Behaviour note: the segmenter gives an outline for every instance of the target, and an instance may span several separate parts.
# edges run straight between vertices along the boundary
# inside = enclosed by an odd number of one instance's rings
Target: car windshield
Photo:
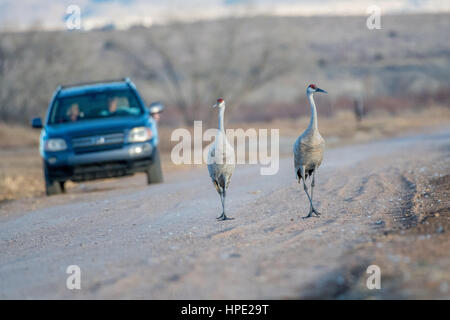
[[[50,120],[50,124],[79,121],[90,119],[94,119],[121,116],[136,116],[141,115],[143,111],[138,102],[135,95],[129,90],[116,90],[114,91],[109,91],[85,94],[61,98],[57,99],[51,113]]]

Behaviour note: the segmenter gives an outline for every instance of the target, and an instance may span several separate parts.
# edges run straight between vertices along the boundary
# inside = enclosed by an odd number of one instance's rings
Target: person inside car
[[[74,103],[67,109],[66,116],[67,121],[73,122],[78,120],[80,116],[80,112],[79,105],[76,103]]]
[[[112,116],[116,115],[118,107],[118,100],[116,96],[112,96],[107,99],[107,108],[106,110],[102,110],[100,113],[101,116]]]
[[[116,113],[117,109],[117,106],[118,102],[116,97],[110,97],[108,101],[108,108],[109,114],[113,114]]]

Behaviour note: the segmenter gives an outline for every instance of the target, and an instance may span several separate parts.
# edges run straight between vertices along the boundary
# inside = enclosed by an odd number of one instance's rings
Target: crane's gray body
[[[322,163],[325,146],[325,141],[321,136],[318,130],[313,131],[308,129],[299,137],[298,137],[294,145],[293,151],[294,155],[294,165],[296,174],[298,179],[302,179],[302,175],[305,179],[312,175],[312,174]]]

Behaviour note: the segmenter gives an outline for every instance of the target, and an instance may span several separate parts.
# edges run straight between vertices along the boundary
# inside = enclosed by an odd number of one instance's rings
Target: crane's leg
[[[310,204],[310,209],[308,215],[302,218],[307,218],[312,216],[312,201],[310,195],[309,195],[307,186],[305,180],[306,180],[305,175],[305,168],[304,166],[300,168],[300,173],[301,177],[300,179],[303,183],[304,190],[309,200]]]
[[[223,211],[221,216],[217,217],[218,220],[231,220],[234,218],[230,218],[226,216],[225,211],[225,205],[226,191],[224,187],[223,190],[221,194],[222,206]]]
[[[313,192],[315,184],[315,176],[316,170],[315,168],[312,175],[311,190],[311,209],[310,209],[316,216],[320,216],[321,213],[315,209],[312,203],[313,199]]]
[[[309,200],[310,204],[310,209],[308,215],[303,217],[303,218],[307,218],[312,217],[313,211],[312,200],[308,192],[308,188],[305,182],[305,180],[306,179],[302,178],[304,189],[305,192]]]
[[[224,216],[224,197],[222,192],[220,191],[222,190],[218,190],[221,201],[222,207],[222,214],[218,217],[215,219],[222,220]]]

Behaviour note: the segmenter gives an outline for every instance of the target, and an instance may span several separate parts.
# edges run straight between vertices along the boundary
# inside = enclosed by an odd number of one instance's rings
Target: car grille
[[[124,133],[110,133],[108,134],[101,134],[89,136],[74,138],[72,140],[72,146],[75,152],[88,152],[104,150],[116,148],[122,146],[125,140]]]

